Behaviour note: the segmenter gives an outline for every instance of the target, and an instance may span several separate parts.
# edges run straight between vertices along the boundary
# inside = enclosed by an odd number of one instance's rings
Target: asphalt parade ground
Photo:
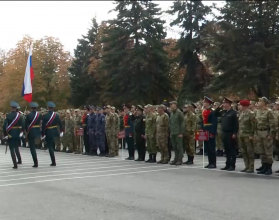
[[[12,163],[9,152],[5,155],[5,146],[1,145],[0,150],[0,220],[115,220],[140,220],[144,219],[155,220],[274,220],[279,218],[277,211],[279,200],[279,176],[275,173],[271,176],[252,174],[245,174],[238,172],[244,168],[243,159],[238,159],[236,171],[231,172],[219,170],[224,166],[225,157],[218,158],[218,170],[202,169],[202,156],[196,156],[194,166],[177,166],[153,164],[123,160],[121,152],[119,157],[113,158],[86,156],[56,152],[57,167],[49,167],[50,159],[47,151],[37,150],[39,164],[39,168],[32,168],[33,162],[28,148],[20,148],[23,164],[16,170],[11,169]],[[279,169],[279,162],[274,162],[274,171]],[[256,159],[256,167],[260,166],[260,161]],[[123,157],[127,156],[127,151],[123,150]]]

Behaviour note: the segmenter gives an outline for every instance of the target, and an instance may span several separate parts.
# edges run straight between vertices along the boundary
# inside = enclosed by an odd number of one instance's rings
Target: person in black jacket
[[[225,150],[226,158],[226,163],[225,167],[220,170],[234,171],[235,169],[236,158],[237,152],[236,145],[236,141],[238,130],[238,122],[237,113],[236,111],[232,109],[231,104],[232,104],[232,100],[228,99],[229,98],[224,97],[223,104],[219,107],[216,110],[216,114],[221,117],[222,142]],[[223,106],[223,110],[221,109]]]
[[[138,105],[136,110],[137,112],[137,114],[134,119],[135,119],[134,123],[135,135],[135,139],[136,145],[138,152],[138,159],[134,160],[137,161],[145,161],[146,148],[145,145],[145,137],[144,139],[145,133],[145,119],[143,115],[143,107],[140,105]]]

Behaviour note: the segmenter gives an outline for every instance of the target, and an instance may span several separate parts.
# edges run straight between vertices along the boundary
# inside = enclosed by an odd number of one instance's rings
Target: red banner
[[[118,134],[118,139],[124,139],[125,137],[125,129],[124,131],[120,131]]]
[[[208,141],[209,139],[209,132],[207,131],[196,131],[195,134],[195,140],[200,141]]]
[[[84,131],[83,128],[79,128],[81,129],[77,129],[75,135],[78,136],[83,136]]]

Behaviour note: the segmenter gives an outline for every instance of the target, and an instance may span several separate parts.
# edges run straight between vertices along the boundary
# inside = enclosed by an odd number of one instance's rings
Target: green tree
[[[199,100],[202,96],[203,92],[205,86],[209,83],[210,77],[207,70],[204,65],[201,61],[199,57],[199,53],[203,52],[204,47],[204,43],[200,35],[205,23],[207,22],[206,17],[211,11],[210,7],[203,5],[202,1],[176,0],[171,7],[168,13],[177,17],[173,20],[170,25],[173,26],[178,26],[181,30],[180,39],[177,41],[176,48],[180,52],[177,57],[177,61],[179,62],[181,67],[184,67],[187,73],[184,77],[182,87],[179,96],[179,103],[183,103],[186,101],[195,101]]]
[[[87,35],[82,37],[82,39],[78,39],[78,44],[74,52],[74,59],[69,69],[71,76],[70,82],[71,88],[71,94],[70,101],[73,105],[77,107],[86,104],[94,104],[99,102],[99,95],[100,89],[96,80],[95,76],[97,73],[96,69],[90,68],[90,64],[92,64],[92,60],[100,59],[100,55],[96,47],[97,40],[98,34],[98,28],[99,30],[98,24],[95,17],[92,20],[92,25],[88,31]]]
[[[208,32],[209,46],[206,55],[213,66],[215,72],[221,73],[215,77],[208,89],[208,91],[223,93],[229,91],[238,93],[241,97],[245,96],[252,88],[258,96],[262,96],[271,97],[276,90],[274,87],[278,87],[278,81],[279,77],[278,68],[279,40],[279,28],[278,24],[279,16],[279,1],[261,1],[247,2],[227,1],[224,7],[218,9],[220,14],[214,24],[211,24]]]
[[[104,100],[113,104],[120,104],[125,102],[146,103],[159,103],[165,99],[171,99],[173,88],[167,75],[169,70],[169,65],[167,53],[163,48],[164,44],[162,40],[167,36],[163,26],[165,22],[159,18],[162,13],[158,5],[150,1],[126,1],[116,1],[114,11],[118,13],[116,19],[107,21],[108,25],[105,31],[105,35],[103,39],[104,47],[104,53],[102,57],[102,61],[101,68],[104,73],[104,77],[103,82],[105,82],[103,96]]]

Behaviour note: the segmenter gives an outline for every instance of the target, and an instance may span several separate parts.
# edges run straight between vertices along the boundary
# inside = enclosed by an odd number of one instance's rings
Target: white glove
[[[19,136],[22,137],[23,136],[23,132],[21,132]]]
[[[63,137],[63,132],[61,132],[60,135],[60,137]]]
[[[46,136],[45,135],[41,137],[41,140],[45,139]]]
[[[8,139],[8,136],[5,136],[4,139]]]

